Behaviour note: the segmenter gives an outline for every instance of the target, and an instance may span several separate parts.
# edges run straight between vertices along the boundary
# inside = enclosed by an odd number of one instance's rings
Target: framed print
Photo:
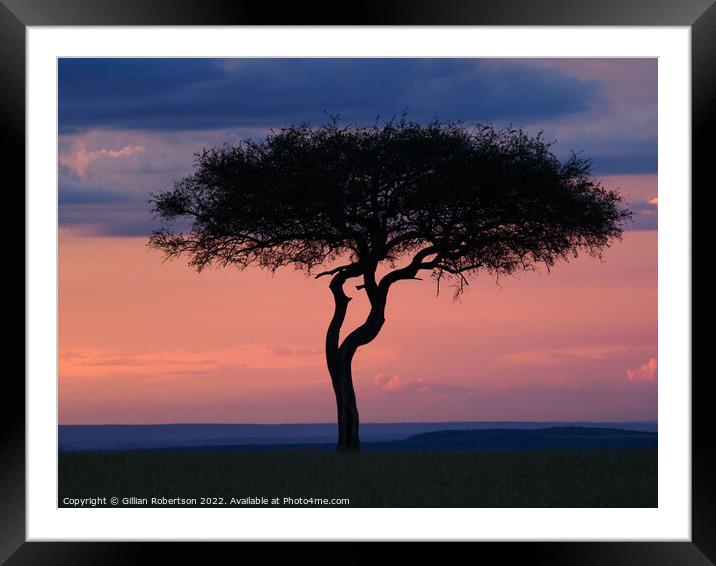
[[[148,561],[151,549],[206,560],[207,545],[170,545],[178,541],[342,542],[364,557],[377,541],[486,541],[504,556],[547,563],[708,564],[716,555],[713,467],[703,378],[691,370],[691,186],[706,183],[706,134],[712,130],[715,9],[711,2],[619,4],[618,9],[561,3],[368,3],[344,20],[312,8],[293,13],[225,3],[52,5],[2,1],[3,121],[10,143],[9,165],[25,159],[26,215],[26,381],[7,394],[23,400],[4,428],[3,553],[9,564]]]

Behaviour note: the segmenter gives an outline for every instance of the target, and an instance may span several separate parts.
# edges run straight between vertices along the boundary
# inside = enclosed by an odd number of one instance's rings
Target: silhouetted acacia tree
[[[389,290],[399,281],[414,279],[424,270],[438,281],[451,277],[459,295],[470,276],[482,271],[498,276],[570,259],[583,250],[595,256],[622,233],[621,225],[630,215],[616,192],[606,190],[590,173],[590,162],[574,154],[561,163],[541,136],[532,137],[522,130],[437,122],[422,124],[400,120],[363,127],[340,127],[334,120],[317,128],[302,124],[271,132],[265,139],[203,151],[196,156],[195,172],[175,183],[172,190],[151,195],[155,215],[163,221],[148,243],[172,258],[186,253],[197,270],[213,264],[243,268],[253,265],[272,270],[290,265],[318,278],[329,277],[335,307],[326,335],[326,358],[337,404],[339,438],[338,451],[359,449],[359,419],[350,366],[358,348],[371,342],[382,329]],[[371,308],[364,322],[339,340],[350,299],[343,286],[351,278],[361,278],[356,288],[366,294]],[[190,219],[183,230],[172,221]]]

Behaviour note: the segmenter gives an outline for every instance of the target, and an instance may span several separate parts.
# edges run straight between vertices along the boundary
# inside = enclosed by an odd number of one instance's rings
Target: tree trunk
[[[359,416],[352,379],[351,366],[351,356],[347,356],[343,353],[339,353],[333,363],[334,370],[331,376],[336,400],[338,429],[338,440],[337,451],[342,452],[356,452],[360,450],[359,429]]]

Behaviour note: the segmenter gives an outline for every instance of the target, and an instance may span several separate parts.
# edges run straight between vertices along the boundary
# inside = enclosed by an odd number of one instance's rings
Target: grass
[[[116,497],[121,498],[186,498],[219,497],[228,505],[231,498],[263,497],[268,498],[349,498],[351,507],[657,507],[657,451],[653,449],[606,451],[547,451],[520,453],[384,453],[338,454],[326,452],[275,452],[253,453],[223,452],[147,452],[143,451],[64,453],[59,454],[59,506],[64,507],[63,498]]]

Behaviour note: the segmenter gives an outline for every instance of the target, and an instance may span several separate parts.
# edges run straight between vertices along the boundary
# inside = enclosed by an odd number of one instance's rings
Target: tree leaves
[[[393,265],[430,247],[432,257],[417,267],[455,278],[461,291],[468,275],[484,270],[498,275],[567,259],[583,251],[597,255],[610,241],[621,236],[623,223],[631,217],[617,192],[606,190],[591,174],[590,160],[574,154],[562,163],[551,151],[551,144],[520,129],[433,122],[424,125],[402,119],[367,126],[339,126],[336,119],[316,128],[305,124],[273,131],[263,140],[210,149],[197,154],[194,171],[165,192],[152,195],[155,216],[163,223],[150,238],[150,245],[164,251],[169,258],[187,254],[191,265],[200,270],[211,264],[245,266],[254,265],[273,270],[287,266],[310,272],[343,256],[372,269],[382,262]],[[175,220],[190,220],[190,230],[177,230]]]

